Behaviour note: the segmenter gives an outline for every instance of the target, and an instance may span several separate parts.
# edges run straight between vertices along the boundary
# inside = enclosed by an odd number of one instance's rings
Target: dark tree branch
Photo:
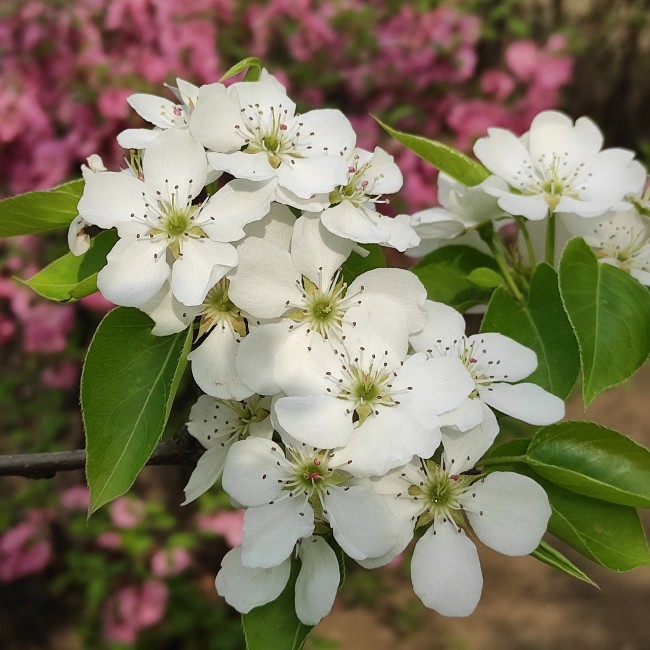
[[[21,476],[31,478],[52,478],[58,472],[84,469],[86,456],[84,449],[70,451],[12,455],[0,455],[0,476]],[[193,437],[183,431],[173,437],[158,444],[147,462],[147,465],[185,465],[194,466],[203,450]]]

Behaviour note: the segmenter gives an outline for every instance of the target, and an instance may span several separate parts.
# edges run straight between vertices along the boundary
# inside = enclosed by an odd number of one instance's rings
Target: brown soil
[[[601,568],[562,546],[563,551],[599,584],[601,591],[570,578],[530,557],[507,558],[482,546],[479,550],[484,574],[483,596],[475,613],[467,618],[445,618],[425,608],[411,590],[408,578],[403,569],[384,569],[378,588],[382,590],[371,607],[337,605],[334,610],[314,631],[315,647],[336,647],[341,650],[647,650],[650,646],[650,566],[645,566],[622,574]],[[650,446],[650,427],[648,423],[648,397],[650,385],[650,366],[646,366],[627,385],[612,390],[598,397],[585,413],[579,399],[572,400],[568,407],[567,418],[592,420],[626,433],[646,446]],[[650,516],[645,511],[644,524],[650,526]]]

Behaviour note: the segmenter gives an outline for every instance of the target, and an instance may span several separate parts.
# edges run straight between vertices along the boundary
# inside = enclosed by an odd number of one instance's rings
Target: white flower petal
[[[79,215],[86,221],[101,228],[108,229],[123,223],[129,223],[132,219],[131,214],[144,215],[146,211],[145,199],[141,193],[146,189],[143,182],[127,174],[115,172],[104,172],[91,175],[86,181],[83,194],[78,205]]]
[[[247,613],[252,609],[275,600],[283,591],[289,579],[291,568],[291,563],[289,559],[278,565],[267,569],[245,567],[241,561],[241,547],[237,547],[230,550],[224,557],[221,564],[221,569],[217,574],[215,583],[217,592],[220,596],[224,597],[227,603],[241,613]]]
[[[537,367],[537,357],[535,352],[510,338],[498,333],[489,332],[470,336],[467,341],[468,346],[472,352],[472,357],[477,360],[474,364],[475,371],[495,381],[505,380],[509,382],[514,382],[528,377]]]
[[[295,117],[301,123],[300,132],[309,135],[307,139],[312,147],[311,155],[323,155],[342,159],[350,156],[354,151],[356,140],[356,135],[347,117],[338,109],[316,109]],[[344,166],[345,176],[342,181],[335,184],[345,185],[347,181],[347,162]]]
[[[339,564],[335,553],[322,537],[312,536],[302,542],[299,548],[299,554],[302,564],[295,586],[295,607],[298,618],[304,625],[315,625],[330,612],[334,602],[340,580]]]
[[[479,138],[474,145],[474,153],[483,165],[493,174],[507,181],[508,184],[514,187],[519,187],[519,174],[522,168],[526,168],[532,165],[530,154],[522,142],[510,131],[499,128],[489,128],[487,137]]]
[[[426,352],[434,356],[440,356],[445,354],[446,348],[450,348],[454,342],[460,340],[464,337],[466,324],[462,315],[454,309],[442,303],[427,300],[424,306],[427,317],[426,325],[418,332],[411,336],[410,341],[414,349],[419,352]]]
[[[237,265],[238,257],[236,249],[230,244],[213,241],[207,238],[196,239],[189,237],[182,242],[182,256],[174,262],[172,272],[172,291],[177,300],[188,306],[197,306],[202,304],[210,288],[233,267]]]
[[[240,343],[236,359],[236,370],[239,377],[252,391],[264,395],[274,395],[280,392],[275,376],[276,356],[286,341],[289,325],[285,322],[266,324],[252,330]]]
[[[154,321],[155,325],[152,330],[152,334],[156,336],[167,336],[185,330],[194,319],[200,312],[201,308],[197,306],[191,307],[184,305],[174,298],[171,289],[170,283],[166,282],[157,294],[144,304],[140,306],[140,310],[145,313]]]
[[[246,235],[244,228],[250,223],[260,220],[268,214],[275,190],[275,181],[260,183],[238,179],[230,182],[218,190],[206,203],[199,214],[196,222],[212,240],[224,242],[238,241]]]
[[[426,458],[431,457],[441,442],[440,431],[436,426],[437,418],[433,417],[426,427],[404,409],[396,407],[377,407],[378,414],[369,416],[364,423],[353,432],[349,441],[343,448],[333,452],[332,461],[336,463],[355,476],[363,477],[380,476],[393,469],[409,462],[416,455]]]
[[[165,248],[168,243],[164,240],[153,241],[125,238],[121,238],[107,255],[107,264],[99,273],[97,279],[98,288],[106,299],[116,304],[129,307],[141,307],[158,293],[167,279],[171,270],[165,258]]]
[[[91,241],[89,236],[87,233],[87,228],[89,225],[82,217],[77,216],[70,224],[67,237],[68,245],[72,254],[76,256],[80,256],[84,254],[89,250]]]
[[[147,121],[162,129],[166,129],[174,126],[174,111],[176,104],[164,98],[150,94],[140,93],[136,93],[128,97],[127,101],[132,108],[142,117]]]
[[[201,389],[209,395],[223,399],[242,400],[252,395],[254,391],[243,382],[237,373],[236,362],[240,338],[228,323],[217,323],[210,331],[203,342],[188,355],[194,379]]]
[[[341,156],[317,156],[317,157],[291,158],[291,162],[283,162],[277,169],[277,174],[279,185],[293,193],[300,198],[308,199],[315,194],[331,192],[336,186],[345,184],[347,177],[347,163]]]
[[[345,445],[350,439],[353,430],[352,413],[347,407],[347,402],[325,395],[281,397],[274,403],[274,411],[279,423],[290,435],[304,443],[312,446],[326,449]]]
[[[299,490],[295,497],[288,497],[286,491],[283,495],[284,498],[267,505],[248,508],[244,514],[242,552],[242,563],[246,566],[268,568],[276,566],[289,558],[298,540],[312,535],[314,528],[314,511],[302,493]]]
[[[331,279],[349,256],[352,250],[351,242],[331,234],[323,225],[318,215],[306,214],[296,220],[292,237],[291,254],[293,262],[297,270],[320,288],[325,291]]]
[[[459,474],[474,467],[478,461],[489,448],[495,439],[499,431],[499,426],[496,418],[491,409],[479,400],[469,400],[480,407],[484,418],[477,426],[462,432],[444,427],[442,429],[442,441],[444,452],[444,465],[448,474]]]
[[[390,233],[375,220],[371,219],[372,212],[356,205],[349,201],[344,200],[336,206],[325,209],[322,213],[321,219],[325,228],[334,235],[361,243],[386,243],[390,238]]]
[[[202,495],[214,485],[222,473],[228,451],[229,445],[223,447],[219,446],[211,447],[200,457],[194,470],[192,473],[188,482],[184,489],[185,497],[185,501],[180,505],[186,505]]]
[[[324,498],[325,512],[336,540],[344,551],[355,560],[362,560],[383,555],[390,550],[397,540],[396,521],[380,496],[368,488],[360,486],[343,487],[331,486]]]
[[[145,149],[160,133],[160,129],[145,129],[140,128],[136,129],[127,129],[118,134],[117,137],[118,144],[125,149]]]
[[[290,309],[290,305],[300,304],[303,291],[300,274],[296,269],[288,252],[265,240],[250,237],[238,248],[239,256],[239,264],[230,279],[229,295],[233,302],[239,307],[257,318],[273,318],[282,316]]]
[[[169,129],[162,132],[147,146],[143,158],[143,169],[145,183],[148,189],[161,193],[162,200],[169,201],[173,194],[176,206],[184,207],[187,201],[199,195],[206,183],[208,167],[205,151],[200,143],[192,137],[187,129]]]
[[[242,137],[238,130],[234,128],[241,118],[240,106],[237,97],[228,89],[220,83],[205,85],[200,88],[197,103],[190,117],[190,133],[206,148],[215,151],[238,151],[242,145]]]
[[[245,506],[258,506],[269,503],[278,497],[282,491],[283,485],[282,481],[288,478],[291,470],[284,456],[275,443],[264,438],[250,437],[244,440],[235,442],[230,449],[223,473],[222,485],[228,494],[239,503]]]
[[[363,300],[369,295],[380,295],[389,298],[398,305],[398,310],[406,317],[409,333],[417,332],[425,325],[426,319],[425,306],[427,293],[420,280],[413,273],[403,269],[393,268],[377,268],[361,274],[349,285],[347,295]]]
[[[531,424],[538,425],[548,425],[563,419],[565,409],[563,401],[535,384],[529,383],[516,384],[496,383],[486,387],[478,387],[479,397],[489,405],[505,414]]]
[[[529,196],[517,195],[510,193],[503,193],[500,191],[495,191],[492,195],[498,197],[498,206],[507,213],[516,216],[522,216],[534,221],[541,220],[545,218],[549,212],[549,208],[544,196],[539,194]]]
[[[477,426],[483,421],[484,415],[483,407],[485,406],[481,400],[475,399],[467,398],[460,406],[444,413],[440,414],[440,418],[442,426],[458,431],[464,432]]]
[[[251,222],[243,228],[247,237],[255,237],[266,240],[278,246],[284,250],[289,251],[295,222],[296,218],[287,206],[276,203],[272,203],[268,213],[262,219]]]
[[[216,170],[226,172],[238,179],[245,179],[250,181],[261,182],[276,178],[277,174],[275,169],[269,163],[268,156],[264,153],[249,153],[237,151],[230,153],[219,153],[211,152],[207,154],[208,161]]]
[[[500,553],[511,556],[527,555],[537,547],[545,531],[552,511],[546,493],[535,481],[526,476],[510,472],[495,472],[471,486],[462,499],[463,506],[473,530],[482,542]]]
[[[453,523],[436,521],[416,544],[411,561],[411,575],[414,591],[424,605],[445,616],[464,617],[472,613],[480,600],[483,581],[478,555],[475,546],[462,530],[458,531]]]

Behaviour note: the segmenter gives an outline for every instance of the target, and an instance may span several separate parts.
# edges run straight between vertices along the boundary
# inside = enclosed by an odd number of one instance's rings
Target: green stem
[[[537,263],[536,256],[530,235],[525,224],[525,220],[521,217],[515,217],[516,222],[523,237],[526,247],[529,260],[530,267],[532,268],[536,267]]]
[[[546,263],[553,267],[555,259],[555,250],[556,228],[556,217],[554,213],[551,213],[548,221],[546,233],[545,258]]]
[[[493,237],[484,239],[493,255],[498,267],[515,299],[522,304],[525,302],[522,294],[516,284],[505,261],[502,253],[495,244]]]
[[[509,456],[488,458],[480,461],[479,465],[482,467],[492,466],[505,464],[520,463],[524,463],[526,458],[523,454],[519,456]]]

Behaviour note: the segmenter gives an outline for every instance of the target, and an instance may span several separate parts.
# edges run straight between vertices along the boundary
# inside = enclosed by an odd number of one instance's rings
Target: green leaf
[[[583,375],[583,397],[587,406],[599,392],[626,381],[644,362],[650,351],[650,292],[626,272],[607,264],[600,264],[583,239],[575,238],[567,244],[560,261],[560,288],[562,299],[578,341]]]
[[[484,267],[479,267],[471,271],[467,278],[469,282],[479,287],[487,289],[493,289],[504,284],[504,279],[502,275],[493,269]]]
[[[534,436],[528,448],[526,462],[539,474],[556,484],[574,492],[609,502],[636,507],[650,507],[650,450],[636,443],[624,435],[594,423],[564,421],[542,428]]]
[[[536,550],[531,553],[532,556],[548,565],[557,569],[579,580],[598,588],[598,585],[581,570],[559,551],[544,540],[542,540]]]
[[[535,372],[526,380],[536,384],[563,399],[567,397],[574,385],[579,371],[579,350],[574,333],[563,306],[558,287],[558,278],[556,273],[548,264],[540,264],[535,270],[531,279],[527,306],[520,305],[504,288],[497,289],[493,295],[481,325],[481,332],[498,332],[513,339],[537,353],[538,366]]]
[[[256,57],[249,57],[240,61],[230,68],[219,80],[220,83],[241,73],[242,71],[247,70],[246,74],[244,76],[244,81],[255,81],[259,80],[262,68],[262,63],[260,59]]]
[[[361,247],[369,251],[369,256],[363,257],[356,253],[351,254],[342,266],[343,276],[344,280],[349,284],[357,277],[363,273],[376,268],[386,268],[386,261],[383,252],[380,246],[376,244],[369,244]]]
[[[491,175],[486,168],[463,153],[445,144],[419,136],[397,131],[374,117],[383,129],[417,155],[441,171],[467,186],[477,185]]]
[[[530,438],[516,438],[502,443],[491,449],[488,452],[485,456],[485,458],[499,458],[522,457],[526,454],[530,442]]]
[[[95,292],[97,288],[96,280],[98,272],[106,265],[106,256],[119,238],[115,231],[109,230],[101,233],[91,240],[90,248],[84,255],[78,256],[69,253],[56,260],[27,280],[21,282],[28,286],[45,298],[57,301],[66,301],[75,300]]]
[[[650,563],[650,553],[648,549],[644,531],[635,508],[609,503],[571,492],[547,482],[537,479],[548,494],[552,510],[548,531],[588,558],[608,568],[618,571],[624,571]]]
[[[490,298],[492,290],[478,287],[467,278],[475,268],[487,268],[496,270],[496,264],[491,257],[469,246],[453,245],[440,248],[427,255],[410,269],[422,282],[426,288],[429,299],[444,303],[462,312],[477,304],[486,303]]]
[[[247,614],[242,615],[242,620],[247,650],[300,650],[304,644],[312,628],[303,624],[297,617],[295,611],[295,584],[300,567],[299,562],[293,560],[291,576],[285,588],[278,598],[270,603],[253,609]]]
[[[173,399],[185,366],[192,336],[191,328],[172,336],[156,337],[151,334],[152,322],[146,315],[136,309],[119,307],[107,314],[100,324],[91,342],[84,365],[81,382],[81,402],[86,438],[86,472],[91,495],[90,513],[127,491],[146,462],[162,434],[169,415]]]
[[[0,200],[0,237],[6,237],[46,232],[67,228],[72,220],[78,215],[77,205],[83,192],[84,181],[80,179],[57,186],[51,190],[30,192]]]

